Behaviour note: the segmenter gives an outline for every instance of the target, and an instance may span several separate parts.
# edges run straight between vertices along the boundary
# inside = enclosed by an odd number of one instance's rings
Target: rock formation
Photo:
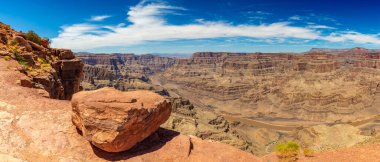
[[[186,98],[200,102],[199,105],[206,109],[209,104],[218,113],[242,114],[248,118],[254,117],[264,119],[283,118],[316,121],[324,121],[333,122],[340,120],[346,122],[366,117],[377,110],[372,104],[380,99],[378,94],[379,76],[377,61],[380,54],[375,50],[366,50],[359,48],[355,48],[337,53],[332,53],[316,50],[303,54],[288,54],[282,53],[276,54],[254,53],[195,53],[192,58],[178,60],[177,63],[160,75],[161,84],[165,87],[173,84],[177,85],[177,93]]]
[[[157,130],[161,124],[165,122],[169,118],[171,110],[171,104],[164,99],[165,98],[153,92],[145,91],[121,92],[111,88],[104,88],[94,91],[82,92],[75,94],[72,100],[73,114],[73,122],[82,133],[84,137],[97,147],[109,152],[118,152],[125,151],[131,148],[137,143],[143,140]]]
[[[82,71],[83,65],[81,61],[77,58],[74,55],[70,50],[49,48],[48,45],[41,43],[41,45],[31,41],[26,38],[26,34],[15,31],[5,24],[0,23],[0,35],[1,39],[0,44],[0,56],[7,57],[7,58],[16,60],[23,66],[20,66],[19,70],[28,76],[19,81],[22,86],[38,88],[46,90],[51,98],[58,99],[71,99],[72,95],[80,90],[80,83],[82,79]],[[47,41],[43,39],[42,42]]]
[[[76,56],[82,60],[85,64],[84,71],[83,87],[87,90],[92,90],[97,89],[103,87],[111,86],[123,91],[140,89],[144,89],[149,90],[150,86],[143,83],[149,80],[148,76],[158,72],[161,72],[173,65],[175,63],[175,59],[166,57],[161,57],[153,55],[116,54],[102,54],[80,53],[76,53]],[[141,79],[144,82],[140,82]]]

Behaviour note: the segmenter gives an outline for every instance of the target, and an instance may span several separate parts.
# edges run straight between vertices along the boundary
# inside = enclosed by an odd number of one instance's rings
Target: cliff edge
[[[18,68],[19,71],[25,74],[25,77],[20,79],[20,85],[32,88],[45,89],[48,93],[50,98],[67,100],[71,99],[73,94],[80,91],[80,84],[83,74],[83,64],[80,59],[76,58],[72,51],[65,49],[55,49],[49,47],[49,40],[41,38],[35,33],[31,31],[27,33],[18,32],[12,29],[7,25],[0,22],[0,56],[9,61],[13,60],[17,61],[20,65]]]

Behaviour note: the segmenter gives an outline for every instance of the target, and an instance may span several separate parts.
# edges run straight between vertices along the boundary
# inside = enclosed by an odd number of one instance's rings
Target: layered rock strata
[[[227,112],[233,114],[243,114],[247,117],[272,118],[282,118],[315,121],[326,121],[333,122],[339,120],[345,121],[356,120],[377,111],[373,104],[380,98],[377,94],[379,82],[378,83],[379,74],[376,63],[379,55],[376,50],[366,50],[358,48],[336,52],[319,51],[315,49],[305,54],[288,54],[282,53],[276,54],[254,53],[195,53],[192,58],[178,60],[174,66],[168,69],[160,76],[163,86],[179,85],[178,93],[191,100],[199,101],[198,105],[207,108],[206,104],[214,107],[217,112]]]
[[[148,76],[158,72],[161,72],[173,65],[175,63],[175,59],[166,57],[161,57],[153,55],[116,54],[102,54],[80,53],[76,53],[76,56],[82,60],[85,64],[84,71],[83,87],[87,90],[92,90],[103,87],[114,87],[120,90],[132,90],[145,88],[148,91],[150,87],[146,85],[140,85],[144,83],[138,81],[141,80],[145,82],[149,80]],[[138,82],[136,86],[135,82]]]

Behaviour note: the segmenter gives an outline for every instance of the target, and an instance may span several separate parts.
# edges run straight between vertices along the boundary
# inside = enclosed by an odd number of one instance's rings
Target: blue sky
[[[302,0],[285,1],[281,0],[107,0],[64,0],[21,0],[0,2],[0,21],[10,25],[15,29],[24,31],[33,30],[43,36],[53,40],[53,47],[68,48],[78,51],[101,52],[168,53],[191,53],[199,51],[256,52],[303,52],[315,47],[326,48],[347,48],[359,46],[369,48],[380,48],[380,2],[373,0],[352,1]]]

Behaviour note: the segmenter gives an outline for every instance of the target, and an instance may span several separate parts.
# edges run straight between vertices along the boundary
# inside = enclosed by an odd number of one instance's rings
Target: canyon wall
[[[361,48],[355,48],[344,50],[322,49],[314,49],[303,54],[285,53],[218,53],[206,52],[196,53],[189,59],[180,59],[173,67],[168,69],[160,76],[166,84],[175,84],[180,86],[179,91],[184,97],[202,102],[200,105],[213,105],[219,113],[227,112],[233,114],[244,114],[248,117],[284,118],[317,121],[353,120],[364,116],[370,112],[376,111],[372,104],[378,100],[377,95],[380,77],[378,69],[380,52],[376,50],[369,50]]]
[[[161,72],[170,67],[175,63],[175,59],[166,57],[161,57],[153,55],[116,54],[102,54],[80,53],[76,53],[76,56],[82,60],[85,64],[84,68],[84,72],[83,87],[87,90],[96,89],[109,86],[114,87],[120,90],[137,89],[146,89],[148,90],[152,88],[148,85],[144,83],[149,80],[148,76],[157,73]]]

